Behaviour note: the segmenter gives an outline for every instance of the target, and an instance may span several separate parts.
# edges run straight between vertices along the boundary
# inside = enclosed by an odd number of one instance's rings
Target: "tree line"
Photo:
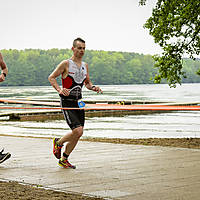
[[[158,70],[154,66],[154,61],[151,55],[145,55],[136,53],[122,52],[87,50],[84,57],[84,61],[88,63],[89,67],[90,78],[94,84],[104,85],[125,84],[154,84],[154,78]],[[47,50],[35,49],[31,49],[19,50],[11,49],[9,50],[1,50],[2,53],[9,70],[9,74],[6,78],[6,81],[1,83],[1,86],[46,86],[50,85],[48,78],[49,75],[62,60],[70,58],[72,55],[72,51],[69,49],[51,49]],[[183,69],[186,73],[187,77],[183,79],[183,83],[196,83],[200,82],[200,77],[194,73],[200,68],[200,60],[194,61],[190,59],[183,59]],[[61,83],[59,77],[57,82]]]

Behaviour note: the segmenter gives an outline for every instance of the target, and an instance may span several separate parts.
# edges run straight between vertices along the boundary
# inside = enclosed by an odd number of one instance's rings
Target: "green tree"
[[[186,74],[183,70],[183,57],[187,55],[194,60],[200,53],[200,0],[157,0],[156,6],[153,10],[152,15],[146,22],[144,26],[145,28],[149,29],[149,33],[154,37],[155,43],[158,43],[163,50],[162,54],[161,56],[155,55],[154,57],[155,63],[155,67],[158,67],[158,72],[155,77],[155,82],[160,83],[162,79],[166,79],[170,86],[174,86],[175,88],[176,83],[181,84],[182,78],[186,77]],[[143,5],[145,4],[146,0],[140,0],[140,4]],[[196,73],[200,76],[200,67]]]
[[[87,50],[84,59],[89,65],[90,78],[94,84],[138,84],[153,83],[151,78],[155,76],[156,70],[153,68],[154,62],[151,55],[145,55],[134,53],[122,52],[104,51],[91,51]],[[15,50],[1,50],[9,70],[8,76],[6,77],[6,81],[0,84],[0,86],[41,86],[50,85],[48,78],[49,75],[62,60],[69,58],[72,54],[71,50],[65,49],[57,49],[43,50],[37,49]],[[200,82],[199,76],[195,75],[193,72],[200,68],[200,60],[193,61],[192,59],[183,59],[183,70],[187,73],[188,77],[187,79],[183,79],[183,82]],[[56,80],[61,84],[61,79],[60,77]]]

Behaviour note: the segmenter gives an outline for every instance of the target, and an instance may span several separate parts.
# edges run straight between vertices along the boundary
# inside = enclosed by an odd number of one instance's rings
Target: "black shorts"
[[[72,130],[78,127],[83,126],[84,126],[85,118],[85,112],[86,111],[77,109],[75,110],[62,110],[63,113],[66,121],[69,126]],[[60,100],[61,98],[61,107],[63,108],[67,107],[72,108],[79,108],[78,103],[78,101],[74,100],[68,100],[61,97]]]

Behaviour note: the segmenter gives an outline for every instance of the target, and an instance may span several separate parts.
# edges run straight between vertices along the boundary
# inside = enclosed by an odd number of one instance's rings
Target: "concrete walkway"
[[[107,197],[111,199],[130,200],[190,200],[199,200],[200,196],[200,150],[177,148],[146,146],[118,144],[87,142],[79,142],[75,150],[71,156],[70,161],[77,166],[77,169],[66,169],[62,168],[57,165],[57,160],[52,153],[52,140],[48,139],[27,138],[19,137],[0,136],[0,146],[5,147],[5,151],[9,151],[12,155],[10,159],[0,165],[0,180],[9,180],[40,185],[53,189],[59,189],[63,191],[83,193],[91,195],[97,195],[103,197]]]

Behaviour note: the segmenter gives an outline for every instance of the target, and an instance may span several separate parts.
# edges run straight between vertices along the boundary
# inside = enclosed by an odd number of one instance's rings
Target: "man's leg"
[[[78,127],[72,130],[72,132],[67,134],[58,141],[58,144],[62,145],[66,142],[69,142],[66,144],[65,151],[64,153],[68,155],[70,155],[71,151],[72,152],[81,136],[83,135],[83,127],[81,126],[82,127]]]
[[[56,158],[59,159],[61,158],[61,150],[63,146],[63,144],[67,142],[65,150],[64,154],[65,153],[69,156],[70,153],[72,152],[76,145],[80,137],[82,136],[83,132],[83,126],[78,126],[78,127],[73,129],[73,128],[71,125],[72,130],[73,131],[66,134],[66,135],[61,138],[54,138],[53,143],[53,152]]]
[[[65,150],[62,157],[59,161],[59,165],[63,167],[68,168],[68,167],[76,169],[74,168],[77,168],[73,165],[72,165],[68,162],[68,158],[70,154],[73,150],[74,149],[83,133],[83,128],[82,126],[77,128],[76,128],[72,130],[72,132],[67,134],[58,141],[58,144],[63,145],[66,141],[67,143],[65,149]]]
[[[75,166],[72,166],[68,161],[68,157],[75,147],[76,146],[79,139],[82,135],[83,134],[83,130],[85,119],[85,114],[84,110],[62,110],[66,121],[70,128],[73,131],[67,134],[63,137],[59,139],[60,138],[54,138],[53,145],[54,145],[53,152],[56,157],[56,158],[60,159],[58,164],[66,168],[71,167],[71,168],[75,168]],[[71,107],[78,108],[78,103],[77,101],[73,102],[68,102],[67,100],[65,101],[61,99],[61,106],[64,107]],[[61,149],[64,143],[65,143],[67,142],[62,158],[61,156]]]

